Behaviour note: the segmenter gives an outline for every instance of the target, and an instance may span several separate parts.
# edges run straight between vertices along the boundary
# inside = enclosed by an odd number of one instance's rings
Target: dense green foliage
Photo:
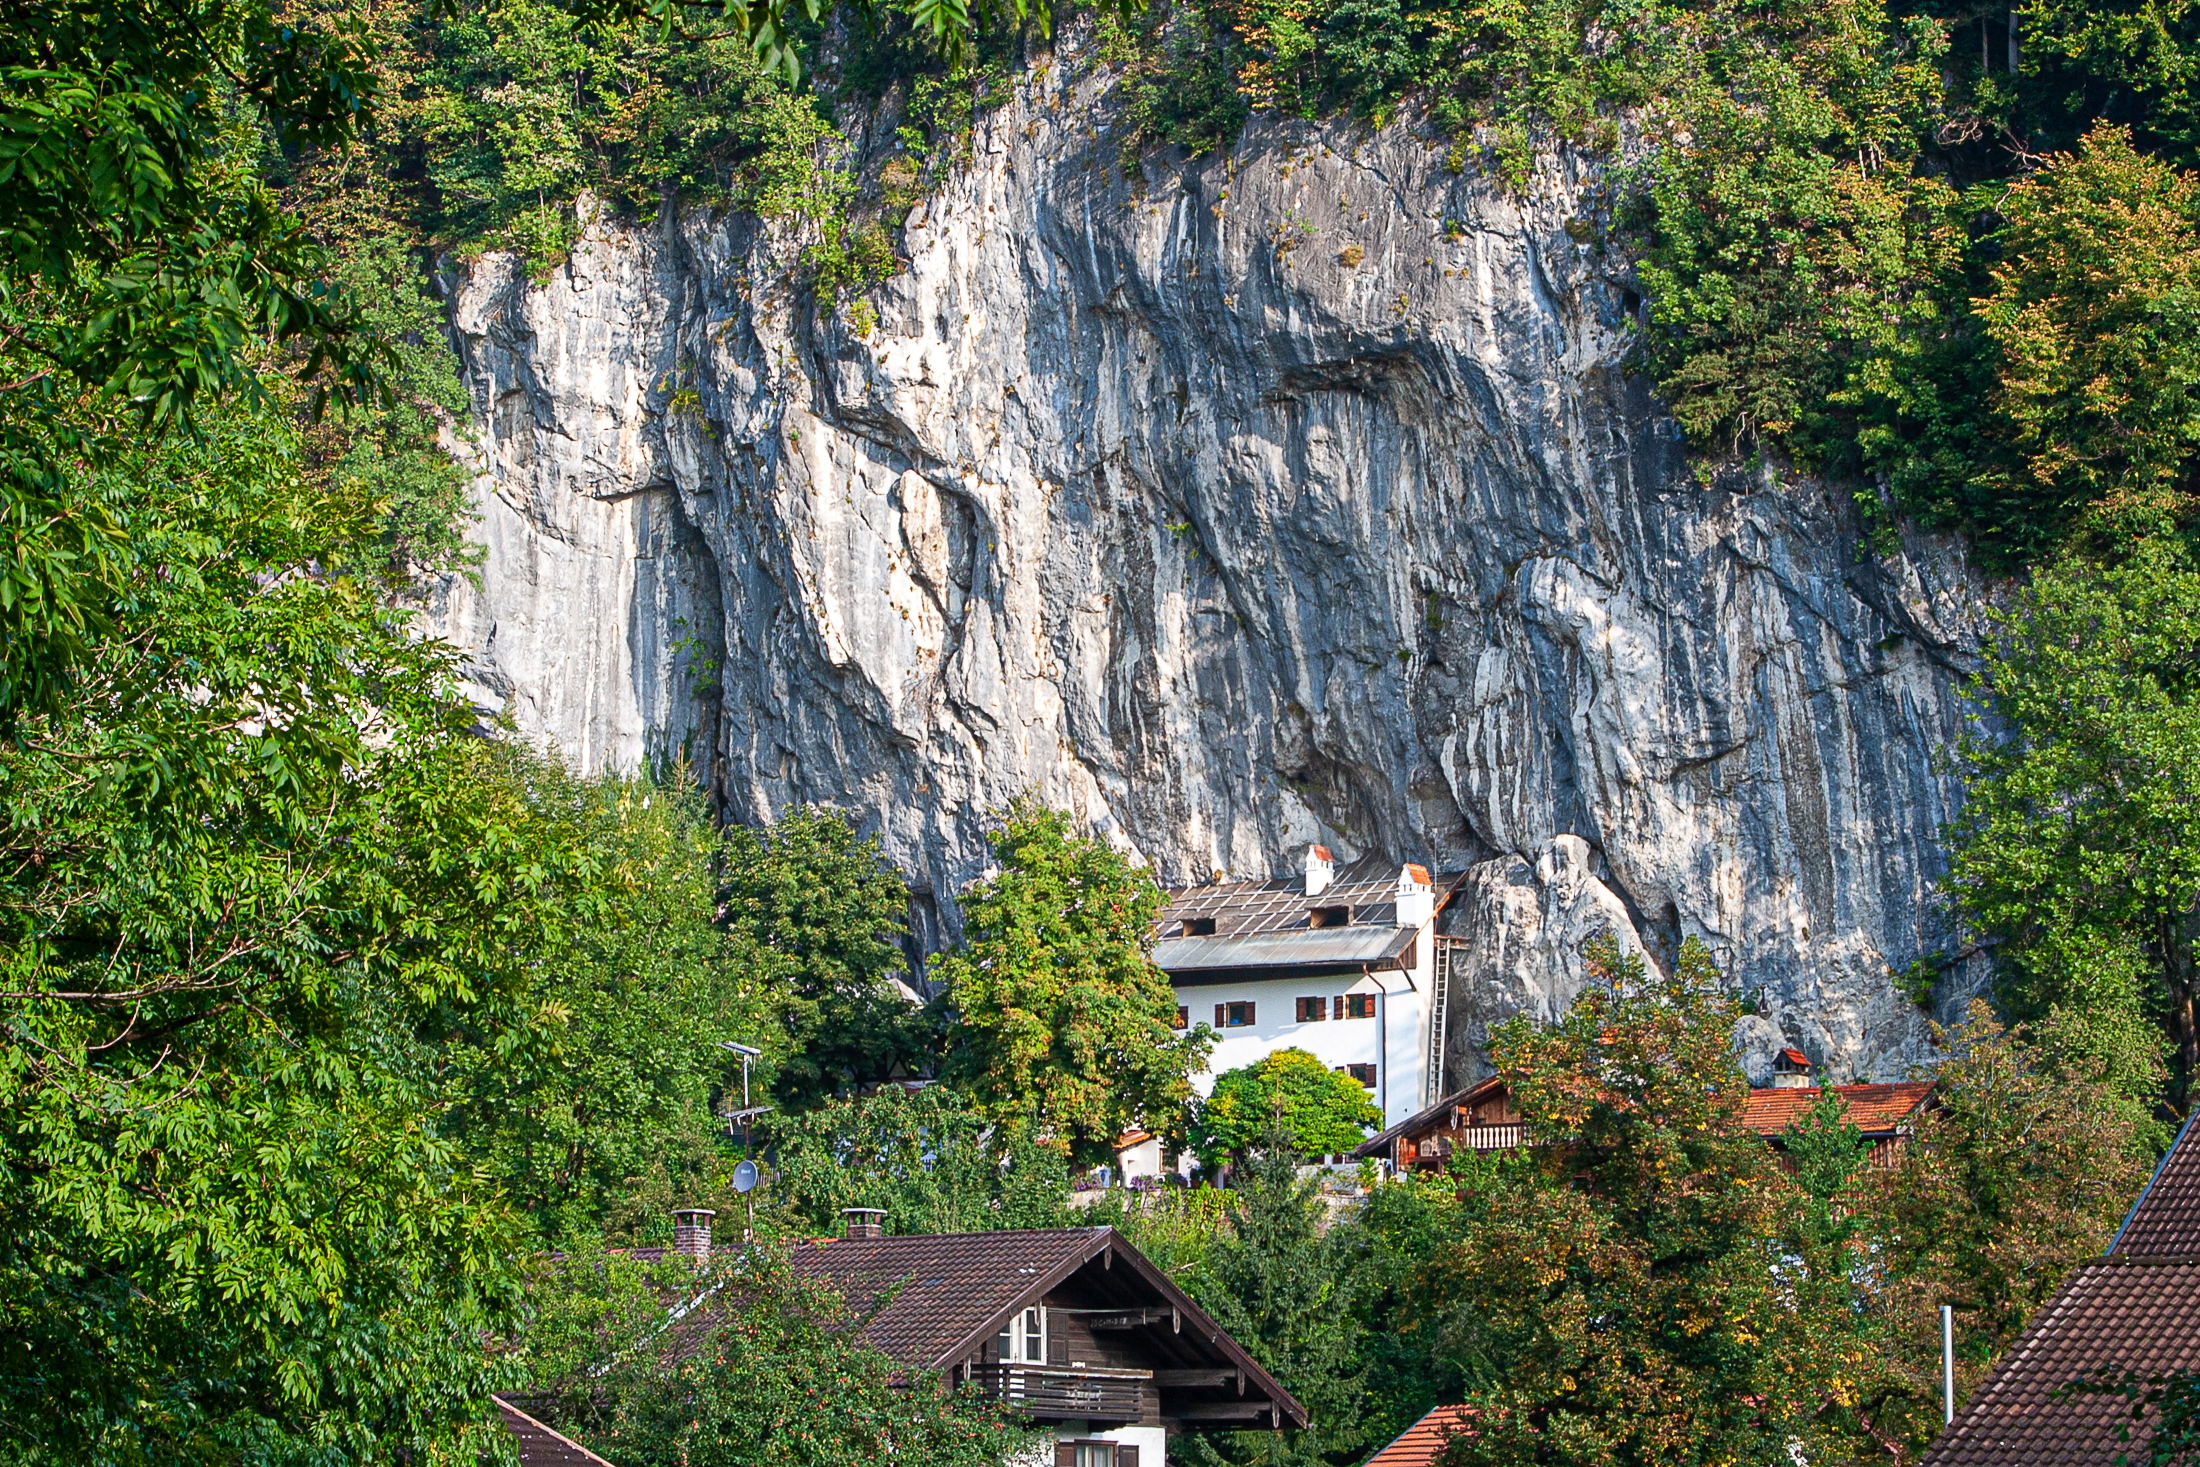
[[[1148,955],[1164,895],[1150,874],[1103,840],[1074,833],[1068,815],[1027,801],[1014,804],[989,838],[999,872],[962,898],[965,943],[937,963],[953,1020],[943,1072],[989,1116],[1022,1127],[1079,1161],[1107,1160],[1117,1137],[1129,1130],[1180,1131],[1194,1073],[1212,1041],[1205,1026],[1177,1033],[1174,989]]]
[[[1333,1070],[1307,1051],[1284,1047],[1251,1065],[1217,1075],[1210,1095],[1198,1105],[1190,1142],[1210,1176],[1279,1128],[1285,1144],[1300,1153],[1314,1155],[1347,1153],[1367,1138],[1368,1128],[1380,1125],[1382,1116],[1365,1087],[1345,1074]]]
[[[32,1460],[286,1460],[315,1451],[375,1460],[429,1447],[474,1415],[489,1369],[476,1340],[513,1306],[515,1220],[432,1117],[442,1094],[437,1055],[455,1029],[515,1004],[533,961],[605,913],[595,893],[606,853],[539,795],[529,762],[476,738],[443,651],[411,638],[365,583],[311,569],[346,561],[374,532],[360,505],[310,492],[291,470],[295,442],[280,415],[208,408],[203,439],[171,438],[105,470],[125,477],[138,548],[113,634],[86,653],[60,709],[25,715],[0,758],[6,848],[0,897],[7,918],[0,1103],[9,1119],[0,1148],[0,1437]]]
[[[996,1127],[950,1087],[935,1084],[916,1091],[890,1084],[865,1097],[839,1100],[773,1124],[774,1173],[770,1196],[777,1226],[794,1236],[832,1236],[842,1232],[844,1207],[882,1208],[888,1233],[938,1233],[1068,1225],[1068,1168],[1059,1152],[1039,1145],[1018,1129]]]
[[[2200,778],[2200,580],[2182,549],[2153,542],[2123,566],[2104,570],[2073,561],[2043,570],[2020,592],[1987,650],[1981,689],[1998,727],[1961,747],[1970,796],[1958,826],[1952,885],[1971,920],[2003,943],[2004,993],[2014,1015],[2037,1024],[2088,1066],[2105,1067],[2128,1103],[2145,1107],[2156,1098],[2161,1058],[2171,1060],[2170,1105],[2180,1114],[2189,1104],[2200,1052],[2195,1026],[2195,922],[2200,919],[2200,829],[2191,813]]]
[[[888,1461],[923,1467],[998,1467],[1028,1436],[999,1406],[973,1393],[955,1393],[937,1378],[904,1384],[897,1366],[858,1335],[864,1314],[828,1289],[793,1272],[775,1251],[760,1249],[719,1256],[700,1268],[678,1259],[655,1265],[593,1251],[573,1256],[540,1280],[531,1295],[532,1318],[519,1364],[527,1377],[555,1398],[559,1428],[622,1464],[745,1467],[766,1462],[794,1467],[870,1467]],[[668,1329],[667,1305],[684,1307]]]
[[[920,1073],[930,1064],[930,1020],[894,981],[906,963],[899,940],[905,930],[908,896],[901,878],[882,858],[875,838],[859,838],[840,814],[821,809],[795,809],[770,828],[734,828],[727,832],[719,893],[724,927],[741,943],[778,998],[786,1041],[774,1093],[780,1104],[799,1110],[864,1085]]]
[[[2006,1029],[1978,1002],[1962,1026],[1938,1035],[1945,1057],[1933,1070],[1937,1104],[1918,1124],[1898,1167],[1882,1172],[1859,1201],[1866,1210],[1866,1236],[1887,1274],[1874,1300],[1886,1323],[1883,1355],[1893,1379],[1876,1412],[1882,1428],[1914,1443],[1927,1441],[1939,1429],[1940,1305],[1952,1304],[1957,1312],[1960,1386],[1968,1392],[2074,1264],[2101,1252],[2147,1177],[2154,1157],[2153,1131],[2095,1075],[2073,1067],[2058,1050]]]
[[[604,916],[574,930],[550,960],[531,965],[513,1005],[462,1024],[451,1036],[443,1071],[451,1098],[441,1125],[546,1242],[573,1243],[612,1232],[658,1233],[675,1205],[697,1205],[717,1195],[734,1155],[714,1110],[740,1094],[739,1063],[720,1043],[776,1039],[771,993],[749,950],[713,923],[713,866],[719,839],[696,793],[613,778],[581,782],[553,768],[534,774],[539,800],[577,828],[605,866],[598,888]]]
[[[1326,1213],[1316,1181],[1299,1176],[1296,1157],[1282,1133],[1271,1130],[1238,1178],[1227,1232],[1202,1257],[1196,1283],[1200,1303],[1308,1409],[1311,1424],[1302,1432],[1235,1432],[1220,1440],[1188,1443],[1186,1459],[1194,1463],[1315,1463],[1357,1459],[1372,1444],[1364,1423],[1365,1366],[1360,1359],[1359,1318],[1346,1306],[1352,1280],[1339,1263],[1348,1235],[1324,1231]]]
[[[0,12],[0,678],[0,721],[27,707],[53,708],[69,670],[110,630],[136,569],[130,517],[107,476],[80,473],[86,463],[127,474],[133,438],[187,425],[195,409],[250,381],[244,347],[265,336],[297,341],[310,352],[303,370],[350,397],[370,382],[369,352],[321,278],[322,254],[258,178],[237,112],[252,108],[281,134],[328,147],[349,138],[371,87],[356,38],[339,30],[279,26],[262,0],[88,6],[29,0]]]

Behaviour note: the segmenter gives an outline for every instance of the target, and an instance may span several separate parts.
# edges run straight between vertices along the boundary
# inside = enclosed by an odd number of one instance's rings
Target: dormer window
[[[1347,905],[1313,907],[1309,911],[1309,926],[1316,929],[1323,928],[1349,926],[1351,921],[1351,908]]]
[[[1215,935],[1217,928],[1216,919],[1212,917],[1195,917],[1182,919],[1180,923],[1179,937],[1187,938]]]

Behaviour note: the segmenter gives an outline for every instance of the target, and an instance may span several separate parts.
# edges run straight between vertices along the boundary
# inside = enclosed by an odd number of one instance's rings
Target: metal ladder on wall
[[[1446,1093],[1443,1082],[1448,1001],[1455,950],[1463,944],[1463,939],[1435,934],[1434,974],[1428,1055],[1424,1070],[1424,1087],[1423,1108],[1432,1105]]]

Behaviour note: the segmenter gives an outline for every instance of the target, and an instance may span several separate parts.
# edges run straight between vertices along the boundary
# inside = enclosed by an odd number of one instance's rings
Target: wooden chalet
[[[1248,1353],[1127,1240],[1109,1227],[883,1237],[875,1222],[856,1221],[846,1237],[797,1244],[789,1255],[795,1268],[828,1282],[861,1311],[869,1298],[892,1297],[866,1326],[866,1337],[886,1355],[913,1370],[934,1371],[1000,1398],[1056,1434],[1059,1461],[1079,1467],[1162,1467],[1168,1437],[1180,1432],[1304,1426],[1308,1413]]]
[[[982,1390],[1053,1436],[1058,1467],[1164,1467],[1168,1440],[1177,1433],[1305,1426],[1308,1412],[1233,1339],[1126,1239],[1109,1227],[887,1237],[877,1211],[850,1208],[846,1236],[795,1242],[787,1252],[792,1269],[833,1287],[865,1321],[861,1337],[914,1377],[935,1372],[959,1388]],[[642,1257],[677,1251],[701,1259],[710,1253],[708,1212],[682,1211],[673,1250],[632,1250]],[[708,1297],[677,1306],[674,1349],[685,1352],[713,1328]],[[515,1429],[527,1467],[585,1467],[584,1461],[550,1456],[553,1446]],[[505,1407],[510,1426],[518,1405]]]
[[[1352,1154],[1357,1157],[1384,1160],[1397,1169],[1441,1170],[1456,1151],[1505,1151],[1526,1144],[1529,1138],[1504,1080],[1494,1076],[1448,1096],[1367,1141]],[[1870,1144],[1872,1165],[1892,1166],[1931,1093],[1931,1082],[1834,1086],[1848,1117]],[[1744,1122],[1777,1149],[1788,1128],[1818,1102],[1818,1090],[1780,1084],[1750,1090]]]
[[[2103,1256],[2076,1266],[1928,1450],[1924,1467],[2113,1467],[2154,1461],[2152,1417],[2133,1420],[2130,1403],[2119,1393],[2066,1392],[2077,1378],[2121,1379],[2126,1370],[2143,1379],[2200,1369],[2200,1126],[2188,1120]]]

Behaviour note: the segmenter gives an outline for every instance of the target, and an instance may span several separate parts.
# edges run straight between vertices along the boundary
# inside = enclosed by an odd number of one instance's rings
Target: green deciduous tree
[[[1231,1433],[1217,1442],[1196,1439],[1187,1445],[1187,1459],[1196,1463],[1313,1463],[1355,1460],[1368,1439],[1359,1419],[1366,1380],[1358,1354],[1359,1320],[1349,1306],[1349,1286],[1335,1241],[1323,1232],[1327,1214],[1315,1179],[1299,1175],[1299,1160],[1284,1135],[1272,1129],[1232,1183],[1228,1231],[1212,1241],[1189,1281],[1194,1297],[1308,1409],[1311,1424],[1304,1430]]]
[[[2102,1066],[2128,1105],[2154,1101],[2165,1034],[2171,1065],[2168,1105],[2180,1114],[2189,1106],[2200,1047],[2195,1025],[2195,926],[2200,917],[2200,659],[2200,580],[2181,548],[2151,542],[2121,566],[2103,569],[2073,560],[2045,570],[2019,592],[1986,650],[1979,691],[1998,729],[1966,739],[1960,749],[1969,797],[1957,824],[1950,885],[1971,921],[2002,943],[2003,991],[2015,1015],[2034,1022],[2084,1070]]]
[[[917,1091],[889,1084],[862,1098],[833,1101],[803,1114],[774,1121],[770,1131],[776,1158],[769,1199],[783,1227],[797,1235],[826,1236],[840,1231],[844,1207],[883,1208],[891,1234],[936,1233],[1062,1226],[1068,1224],[1068,1172],[1062,1157],[1012,1127],[1003,1127],[981,1115],[953,1088],[936,1084]]]
[[[192,0],[95,6],[28,0],[0,12],[0,663],[0,721],[26,707],[51,706],[63,679],[111,626],[133,572],[129,507],[77,470],[82,463],[126,465],[134,439],[185,423],[195,407],[249,382],[248,344],[274,335],[303,345],[306,371],[352,396],[371,383],[370,356],[349,313],[320,280],[320,251],[255,176],[239,113],[263,116],[284,137],[332,145],[352,136],[371,92],[363,48],[351,32],[280,24],[264,0]]]
[[[773,1091],[780,1105],[799,1110],[884,1079],[924,1073],[930,1068],[931,1021],[894,980],[908,962],[899,942],[906,930],[908,894],[902,879],[882,857],[876,837],[859,837],[838,812],[806,807],[787,811],[773,826],[729,829],[721,856],[720,919],[774,994],[785,1038]]]
[[[1204,1059],[1209,1043],[1205,1030],[1175,1031],[1176,998],[1168,979],[1150,960],[1153,926],[1165,897],[1150,875],[1104,841],[1074,834],[1068,815],[1026,801],[1013,805],[989,839],[1000,871],[962,899],[965,944],[937,964],[953,1014],[945,1071],[986,1113],[1004,1122],[1026,1124],[1078,1160],[1102,1160],[1120,1134],[1136,1126],[1164,1133],[1178,1130],[1190,1093],[1189,1076]]]
[[[1844,1428],[1826,1410],[1857,1399],[1865,1354],[1845,1256],[1812,1256],[1795,1233],[1804,1195],[1740,1118],[1747,1087],[1731,1053],[1736,1005],[1719,991],[1708,955],[1691,939],[1668,980],[1647,979],[1639,959],[1603,941],[1589,951],[1594,981],[1556,1025],[1540,1029],[1516,1019],[1493,1039],[1492,1054],[1535,1143],[1530,1151],[1480,1163],[1463,1185],[1458,1237],[1433,1260],[1412,1310],[1434,1321],[1441,1359],[1476,1412],[1474,1432],[1451,1447],[1450,1462],[1788,1461],[1791,1441],[1810,1461],[1839,1450]]]
[[[581,831],[533,798],[526,762],[479,738],[445,650],[411,636],[365,583],[324,572],[373,542],[365,506],[310,490],[295,473],[288,415],[209,407],[200,438],[176,437],[82,471],[119,477],[87,490],[130,498],[138,547],[112,634],[89,648],[58,710],[25,713],[0,753],[0,1115],[0,1438],[15,1461],[383,1460],[460,1450],[492,1374],[479,1342],[515,1305],[512,1216],[435,1121],[442,1037],[524,993],[530,966],[603,909],[590,896],[602,862]]]
[[[2033,531],[2030,553],[2054,549],[2060,530],[2082,515],[2117,543],[2173,526],[2191,510],[2191,460],[2200,446],[2200,231],[2193,217],[2199,193],[2191,176],[2135,151],[2127,130],[2103,127],[2084,138],[2076,154],[2059,155],[2004,196],[1990,293],[1977,302],[1978,317],[1999,369],[1986,406],[2000,455],[1980,468],[1981,489],[2001,504],[2000,522]]]
[[[612,1229],[654,1235],[675,1205],[697,1205],[718,1195],[737,1153],[712,1102],[740,1095],[739,1063],[722,1041],[777,1044],[771,1001],[744,948],[715,924],[713,864],[719,837],[697,792],[636,779],[581,780],[550,763],[529,770],[537,802],[562,814],[602,861],[602,917],[576,925],[560,949],[532,966],[514,1004],[474,1016],[447,1039],[441,1061],[447,1102],[441,1126],[547,1241],[562,1245]]]
[[[1278,1127],[1296,1152],[1315,1155],[1347,1152],[1360,1144],[1383,1117],[1364,1086],[1303,1050],[1285,1047],[1252,1064],[1217,1076],[1211,1094],[1198,1105],[1191,1131],[1192,1145],[1211,1175]]]
[[[2096,1075],[2072,1071],[2052,1050],[2002,1026],[1983,1002],[1976,1002],[1962,1026],[1939,1035],[1945,1057],[1928,1072],[1935,1083],[1932,1107],[1919,1118],[1898,1166],[1878,1173],[1861,1204],[1868,1214],[1863,1225],[1884,1280],[1874,1302],[1889,1326],[1881,1353],[1893,1380],[1877,1409],[1877,1427],[1920,1450],[1940,1429],[1940,1305],[1955,1305],[1959,1341],[1959,1387],[1967,1391],[2010,1344],[2074,1263],[2100,1253],[2151,1170],[2154,1136]]]

